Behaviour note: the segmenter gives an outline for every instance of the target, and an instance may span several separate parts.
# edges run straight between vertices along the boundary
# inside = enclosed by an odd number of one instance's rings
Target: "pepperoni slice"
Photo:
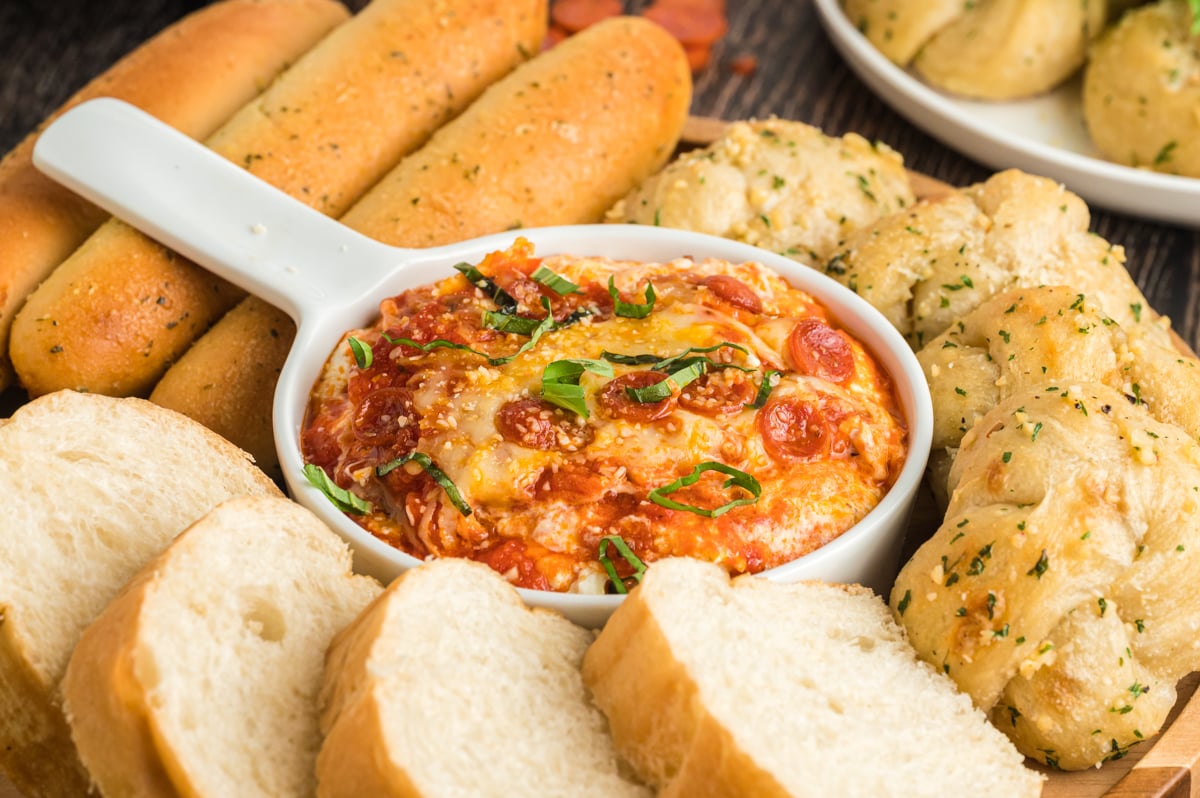
[[[648,370],[629,372],[608,382],[598,395],[598,403],[613,417],[638,422],[648,422],[664,418],[672,413],[678,400],[672,396],[657,402],[638,402],[627,395],[625,388],[642,388],[657,384],[667,379],[667,374]]]
[[[563,409],[535,397],[528,397],[505,403],[497,413],[495,421],[497,429],[505,439],[529,448],[547,451],[576,451],[585,447],[593,437],[593,430],[587,425],[578,423],[577,416]]]
[[[623,10],[621,0],[555,0],[551,7],[551,20],[557,26],[571,33],[580,31],[609,17],[620,15]]]
[[[356,406],[362,403],[369,394],[385,388],[403,387],[409,378],[409,374],[406,370],[396,367],[388,357],[386,349],[377,345],[373,364],[369,369],[353,372],[347,383],[347,398]]]
[[[679,397],[680,406],[691,411],[712,417],[735,414],[741,412],[746,404],[754,401],[757,393],[757,387],[745,372],[734,369],[724,369],[706,374],[697,380],[683,387]]]
[[[705,278],[702,284],[723,300],[736,307],[754,313],[761,313],[763,309],[762,301],[758,294],[749,286],[738,278],[726,275],[712,275]]]
[[[352,420],[352,429],[356,439],[373,446],[387,447],[406,452],[414,447],[419,436],[419,426],[412,395],[406,388],[387,387],[368,393],[356,407]]]
[[[817,458],[830,451],[835,431],[832,419],[827,418],[820,406],[795,397],[771,399],[760,411],[757,418],[757,424],[768,454],[776,460],[787,463],[808,461]]]
[[[612,489],[612,479],[601,473],[594,462],[569,461],[543,470],[538,479],[533,494],[540,499],[548,498],[572,505],[590,505],[601,501]]]
[[[799,321],[792,330],[788,339],[788,351],[795,367],[801,373],[842,384],[854,374],[854,354],[844,334],[832,328],[819,319],[806,318]]]
[[[715,4],[668,2],[660,0],[642,12],[645,17],[661,25],[685,45],[711,45],[721,38],[727,30],[727,22],[724,15]]]

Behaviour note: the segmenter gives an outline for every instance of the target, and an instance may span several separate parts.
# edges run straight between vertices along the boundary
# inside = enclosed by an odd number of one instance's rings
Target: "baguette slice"
[[[76,757],[59,703],[58,685],[78,637],[133,574],[191,522],[223,500],[242,494],[279,495],[278,489],[244,453],[192,420],[139,399],[121,400],[62,391],[22,406],[0,429],[0,483],[8,487],[0,509],[0,761],[12,781],[29,795],[78,796],[88,791],[88,779]]]
[[[526,608],[508,582],[486,566],[464,560],[443,559],[429,562],[399,578],[330,648],[322,697],[322,727],[327,735],[316,764],[320,796],[502,796],[521,795],[614,798],[651,795],[622,775],[602,714],[591,704],[578,667],[593,635],[554,613]]]
[[[661,796],[939,796],[1037,796],[1042,777],[1025,768],[1017,751],[948,679],[919,661],[881,599],[865,588],[812,582],[785,585],[750,576],[731,581],[721,568],[685,558],[655,562],[640,585],[614,614],[584,658],[584,677],[610,721],[617,747],[646,781],[662,789]]]
[[[104,796],[268,796],[275,798],[312,795],[315,787],[313,768],[320,741],[317,700],[326,649],[335,632],[350,622],[381,591],[377,581],[352,574],[348,546],[309,511],[283,498],[245,497],[225,502],[200,519],[145,568],[84,633],[67,669],[63,690],[73,736],[84,762]]]

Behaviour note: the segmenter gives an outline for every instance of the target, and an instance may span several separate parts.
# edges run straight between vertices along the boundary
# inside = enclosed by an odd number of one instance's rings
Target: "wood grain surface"
[[[834,135],[852,131],[885,142],[903,154],[911,170],[955,186],[984,179],[993,171],[953,152],[890,110],[851,73],[827,40],[810,0],[728,0],[729,30],[709,66],[696,76],[693,115],[729,119],[775,116],[809,122]],[[206,3],[195,0],[0,0],[0,153],[10,149],[64,99],[130,49],[182,15]],[[1127,266],[1154,309],[1172,319],[1175,329],[1193,350],[1200,344],[1200,230],[1162,225],[1093,208],[1093,231],[1126,249]],[[1200,706],[1187,706],[1180,722],[1153,746],[1138,746],[1127,758],[1084,773],[1052,774],[1045,793],[1050,798],[1091,798],[1105,794],[1127,798],[1200,795],[1200,772],[1195,770],[1200,743],[1200,716]],[[748,56],[756,58],[757,68],[749,75],[733,70],[733,61]],[[0,416],[23,400],[17,391],[0,397]],[[650,0],[633,0],[625,5],[629,12],[639,12]],[[11,798],[17,794],[0,778],[0,798]],[[1182,687],[1189,696],[1197,681],[1191,677]],[[353,11],[365,5],[365,0],[348,0]],[[923,533],[920,515],[913,537]]]

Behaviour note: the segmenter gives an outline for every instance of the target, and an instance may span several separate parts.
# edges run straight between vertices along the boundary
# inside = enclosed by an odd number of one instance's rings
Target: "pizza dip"
[[[375,325],[346,334],[314,387],[301,436],[307,475],[346,513],[378,538],[417,557],[464,557],[487,563],[519,587],[570,592],[623,592],[652,560],[686,555],[718,563],[734,574],[760,572],[814,550],[845,532],[878,503],[899,473],[906,455],[906,430],[890,378],[862,345],[843,330],[818,302],[761,265],[714,260],[644,263],[569,256],[536,257],[529,242],[519,238],[510,250],[491,253],[480,264],[460,264],[441,281],[386,299]]]

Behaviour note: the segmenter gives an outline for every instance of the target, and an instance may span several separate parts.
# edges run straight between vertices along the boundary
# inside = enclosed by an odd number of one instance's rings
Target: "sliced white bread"
[[[12,781],[30,796],[81,796],[89,783],[73,749],[59,699],[59,683],[79,635],[144,563],[162,550],[186,526],[224,499],[245,494],[279,495],[278,489],[241,450],[184,416],[139,399],[118,399],[65,391],[45,396],[18,409],[0,429],[0,484],[6,487],[0,507],[0,760]]]
[[[717,566],[683,558],[654,562],[643,581],[619,607],[586,655],[583,672],[597,703],[608,716],[619,752],[664,796],[839,796],[902,797],[964,795],[1015,798],[1040,794],[1042,778],[1026,767],[1014,747],[944,676],[919,661],[882,600],[866,588],[812,582],[785,585],[750,576],[732,580]]]
[[[195,523],[143,569],[82,635],[62,682],[66,711],[80,756],[105,797],[126,796],[258,796],[276,798],[313,795],[315,789],[314,765],[320,743],[318,699],[326,650],[334,634],[348,624],[383,588],[371,578],[352,574],[348,546],[308,510],[283,498],[246,497],[223,503]]]
[[[327,735],[316,765],[320,796],[410,796],[423,798],[532,796],[584,798],[647,798],[652,793],[623,774],[601,713],[591,703],[580,673],[581,660],[594,635],[552,612],[527,608],[507,581],[486,566],[463,560],[431,561],[401,577],[330,647],[323,698],[322,726]]]

